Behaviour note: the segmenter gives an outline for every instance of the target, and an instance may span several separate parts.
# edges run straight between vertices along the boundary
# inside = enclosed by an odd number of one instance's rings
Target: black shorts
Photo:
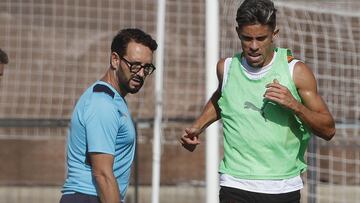
[[[252,192],[238,189],[234,188],[221,186],[221,187],[219,195],[220,203],[300,203],[300,190],[299,190],[292,192],[280,194],[269,194]]]
[[[60,203],[100,203],[98,196],[91,195],[79,193],[76,193],[72,194],[63,194],[61,198]]]

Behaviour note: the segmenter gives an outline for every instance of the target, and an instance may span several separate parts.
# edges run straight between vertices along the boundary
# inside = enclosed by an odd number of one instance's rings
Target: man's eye
[[[266,40],[267,37],[261,37],[257,38],[258,41],[262,41]]]
[[[252,38],[248,37],[243,36],[242,39],[244,41],[251,41],[251,39]]]
[[[134,66],[140,66],[141,67],[142,66],[140,62],[135,62],[131,64]]]

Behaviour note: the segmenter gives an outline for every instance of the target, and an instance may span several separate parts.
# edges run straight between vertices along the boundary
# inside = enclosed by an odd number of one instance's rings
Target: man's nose
[[[145,78],[146,74],[145,76],[145,69],[143,66],[136,74],[142,77],[143,78]]]
[[[259,45],[257,41],[256,40],[252,40],[250,44],[250,49],[254,51],[258,50],[259,49]]]

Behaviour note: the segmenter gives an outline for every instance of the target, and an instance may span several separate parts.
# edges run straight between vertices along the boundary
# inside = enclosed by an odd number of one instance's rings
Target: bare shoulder
[[[293,78],[295,85],[297,88],[298,89],[308,90],[311,89],[316,91],[317,85],[315,77],[312,71],[309,67],[309,66],[304,63],[300,61],[298,61],[295,65],[294,67]]]
[[[224,73],[224,70],[225,58],[222,58],[218,61],[217,66],[217,75],[219,82],[222,82],[223,77]]]

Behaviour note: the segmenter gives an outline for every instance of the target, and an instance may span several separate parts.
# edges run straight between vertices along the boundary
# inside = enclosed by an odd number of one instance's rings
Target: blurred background
[[[64,0],[0,0],[0,48],[8,54],[10,61],[0,82],[0,203],[39,203],[58,202],[61,195],[60,191],[66,174],[65,151],[69,120],[74,106],[78,98],[88,85],[101,77],[109,63],[111,39],[119,30],[128,27],[137,27],[157,38],[157,0],[84,0],[80,1]],[[303,175],[305,187],[302,191],[302,202],[345,203],[360,202],[360,54],[360,2],[355,0],[333,1],[285,1],[275,0],[280,35],[276,43],[293,51],[295,57],[307,63],[312,69],[318,81],[318,89],[336,120],[337,132],[333,140],[329,142],[313,137],[308,152],[309,171]],[[205,135],[201,145],[192,153],[185,151],[178,143],[177,139],[201,111],[206,100],[205,35],[205,0],[166,0],[163,88],[163,103],[161,149],[160,202],[205,202]],[[155,100],[155,74],[148,78],[142,90],[137,95],[128,95],[127,100],[137,127],[137,158],[134,164],[130,188],[127,197],[127,203],[151,202],[152,153]],[[241,49],[235,30],[235,15],[241,0],[219,1],[219,15],[220,57],[230,57]],[[219,141],[222,150],[222,137],[220,132]]]

